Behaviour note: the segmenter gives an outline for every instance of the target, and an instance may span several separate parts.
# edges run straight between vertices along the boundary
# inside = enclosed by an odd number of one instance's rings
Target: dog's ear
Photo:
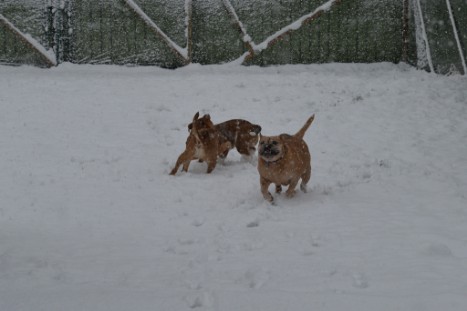
[[[207,120],[211,120],[209,119],[211,118],[209,114],[205,114],[204,116]]]
[[[193,122],[197,120],[199,117],[199,112],[198,112],[194,115],[193,120]]]
[[[256,135],[260,134],[261,130],[261,126],[257,125],[253,125],[250,130],[249,134],[252,136],[256,136]]]

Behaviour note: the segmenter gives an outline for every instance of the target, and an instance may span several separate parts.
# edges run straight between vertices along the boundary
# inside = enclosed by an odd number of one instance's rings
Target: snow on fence
[[[58,0],[2,0],[0,4],[0,12],[9,23],[0,23],[0,62],[5,63],[29,62],[43,64],[47,62],[43,51],[52,48],[59,62],[157,65],[162,67],[175,68],[191,62],[206,64],[233,62],[261,65],[299,63],[348,62],[408,62],[430,71],[440,73],[466,72],[467,20],[467,2],[462,0],[299,0]],[[19,37],[24,39],[26,33],[31,33],[30,40],[15,40]],[[12,26],[19,31],[12,33]],[[44,49],[33,49],[41,45]]]
[[[465,67],[465,57],[467,54],[467,2],[462,0],[411,0],[416,22],[413,26],[416,37],[417,45],[419,67],[425,67],[429,71],[443,74],[460,73],[467,74]]]
[[[42,66],[51,66],[48,57],[50,52],[50,47],[47,43],[44,30],[46,21],[42,4],[38,5],[37,1],[2,0],[0,3],[0,13],[2,16],[0,23],[0,63],[33,63]],[[41,52],[35,48],[41,46]],[[45,50],[49,50],[47,53],[43,53]]]
[[[56,66],[56,59],[55,55],[53,51],[47,50],[36,40],[29,35],[22,32],[17,28],[7,19],[0,13],[0,24],[8,30],[18,39],[24,44],[28,46],[32,50],[38,54],[48,67]]]
[[[196,43],[194,46],[193,61],[204,64],[213,63],[213,57],[220,62],[236,60],[242,63],[262,65],[296,63],[355,62],[378,62],[382,61],[397,62],[401,60],[401,36],[402,2],[395,3],[391,0],[374,1],[364,0],[346,0],[338,1],[322,0],[307,1],[293,0],[289,1],[245,0],[224,0],[220,1],[196,1],[193,16],[194,31],[193,38]],[[223,40],[212,40],[213,36]]]

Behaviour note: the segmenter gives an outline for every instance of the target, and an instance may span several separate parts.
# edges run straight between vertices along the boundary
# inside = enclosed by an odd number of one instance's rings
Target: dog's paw
[[[286,196],[289,198],[291,198],[295,196],[296,192],[294,189],[288,189],[286,192]]]
[[[303,183],[301,183],[300,188],[302,192],[307,193],[308,189],[307,191],[307,185]]]
[[[282,186],[280,185],[276,185],[275,192],[276,190],[276,193],[280,194],[282,191]]]
[[[263,195],[264,199],[270,203],[273,204],[274,202],[273,195],[272,197],[271,193],[267,192],[269,193]]]

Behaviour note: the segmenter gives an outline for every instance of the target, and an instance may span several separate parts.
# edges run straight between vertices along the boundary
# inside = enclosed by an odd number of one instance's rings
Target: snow
[[[402,65],[384,64],[341,64],[285,66],[264,68],[227,65],[206,66],[192,65],[172,71],[158,68],[78,65],[65,64],[48,70],[31,67],[0,67],[0,310],[279,310],[434,310],[465,310],[467,303],[467,143],[467,78],[460,76],[437,76]],[[189,172],[168,176],[188,136],[187,126],[196,111],[210,114],[215,123],[238,117],[262,125],[264,135],[296,132],[313,112],[317,116],[305,136],[312,155],[313,171],[308,193],[298,192],[292,200],[275,194],[277,205],[271,206],[261,197],[257,167],[234,151],[208,175],[204,163],[192,162]]]

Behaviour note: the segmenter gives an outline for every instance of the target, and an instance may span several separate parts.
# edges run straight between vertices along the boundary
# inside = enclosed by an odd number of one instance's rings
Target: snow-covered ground
[[[297,310],[408,310],[467,310],[467,78],[460,76],[436,76],[401,65],[383,64],[334,64],[261,68],[226,65],[204,67],[193,65],[173,71],[152,67],[80,66],[64,64],[56,68],[0,67],[0,311],[127,310]],[[189,172],[168,176],[187,138],[187,125],[197,110],[210,114],[215,123],[239,117],[261,125],[265,135],[296,132],[313,112],[317,117],[305,136],[311,151],[313,171],[307,195],[301,192],[291,199],[276,195],[277,205],[271,206],[261,198],[257,168],[234,151],[207,176],[205,163],[192,162]]]

